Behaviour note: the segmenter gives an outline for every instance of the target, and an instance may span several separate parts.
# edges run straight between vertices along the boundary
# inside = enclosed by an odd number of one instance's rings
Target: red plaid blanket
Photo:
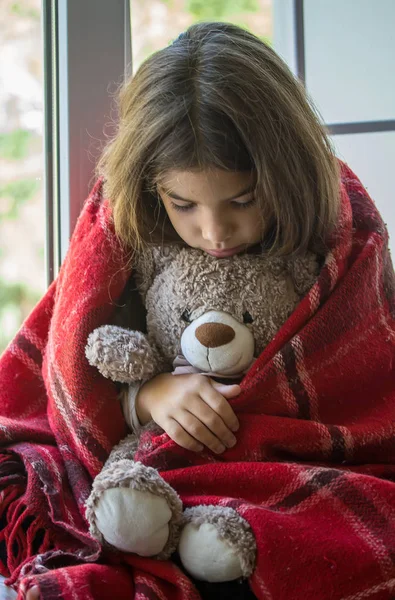
[[[159,469],[163,477],[177,490],[186,506],[206,503],[232,507],[249,522],[257,540],[257,565],[249,583],[257,598],[277,600],[334,600],[389,599],[395,597],[395,277],[388,249],[388,234],[376,207],[357,178],[347,166],[342,164],[342,208],[338,234],[316,283],[247,374],[239,397],[232,402],[240,422],[237,445],[220,456],[187,452],[164,435],[152,435],[136,458]],[[99,179],[85,204],[59,275],[23,325],[0,359],[0,539],[1,573],[10,577],[10,583],[38,584],[44,600],[128,599],[197,600],[200,596],[192,583],[175,564],[129,555],[105,553],[88,534],[83,508],[94,476],[99,472],[111,449],[127,432],[113,383],[88,364],[83,350],[90,331],[109,320],[128,278],[127,259],[115,238],[108,201],[102,198],[102,183]]]

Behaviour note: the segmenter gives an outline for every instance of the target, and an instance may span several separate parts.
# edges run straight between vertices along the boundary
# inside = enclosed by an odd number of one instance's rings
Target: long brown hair
[[[141,65],[136,74],[122,85],[118,98],[119,125],[116,134],[105,148],[97,166],[97,174],[104,177],[106,194],[112,206],[116,233],[127,248],[138,250],[146,243],[162,241],[180,241],[169,220],[157,194],[156,187],[164,173],[171,169],[185,170],[217,168],[240,171],[254,171],[256,178],[256,195],[262,207],[262,217],[267,233],[271,232],[271,242],[267,252],[274,256],[298,254],[308,249],[321,254],[325,253],[328,237],[336,225],[339,205],[339,172],[337,160],[319,116],[301,84],[277,54],[267,45],[251,33],[230,23],[206,22],[192,25],[171,45],[153,54]]]

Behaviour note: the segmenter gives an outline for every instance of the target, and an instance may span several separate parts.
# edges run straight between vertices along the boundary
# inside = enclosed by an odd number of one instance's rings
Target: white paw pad
[[[199,526],[188,523],[182,531],[178,549],[181,561],[186,570],[194,577],[199,580],[210,582],[221,582],[230,581],[242,577],[242,570],[240,560],[233,548],[225,541],[218,536],[218,532],[215,526],[209,523],[204,523]]]
[[[169,523],[172,513],[165,499],[149,492],[122,487],[123,488],[111,488],[104,491],[96,508],[96,522],[98,528],[107,542],[118,549],[124,551],[138,554],[142,556],[153,556],[162,551],[169,537]]]

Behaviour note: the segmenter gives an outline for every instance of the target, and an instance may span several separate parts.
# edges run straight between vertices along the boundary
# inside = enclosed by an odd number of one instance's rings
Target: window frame
[[[113,96],[117,88],[132,71],[130,0],[55,0],[43,0],[42,8],[44,68],[44,171],[47,227],[46,232],[46,277],[48,286],[55,279],[67,252],[69,241],[84,202],[94,182],[95,176],[95,164],[106,136],[105,125],[116,120]]]
[[[306,69],[305,46],[304,16],[305,12],[304,0],[293,0],[293,9],[296,45],[295,49],[296,63],[296,74],[301,81],[306,85]],[[395,120],[377,120],[372,121],[326,123],[325,124],[331,135],[340,135],[364,133],[386,132],[395,130]],[[283,0],[273,0],[278,2]]]

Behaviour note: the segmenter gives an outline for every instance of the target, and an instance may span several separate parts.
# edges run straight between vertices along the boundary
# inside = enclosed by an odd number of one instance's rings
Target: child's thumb
[[[229,385],[220,383],[213,381],[212,383],[216,390],[220,393],[225,397],[228,398],[233,398],[239,395],[241,391],[241,389],[240,385],[236,384]]]

